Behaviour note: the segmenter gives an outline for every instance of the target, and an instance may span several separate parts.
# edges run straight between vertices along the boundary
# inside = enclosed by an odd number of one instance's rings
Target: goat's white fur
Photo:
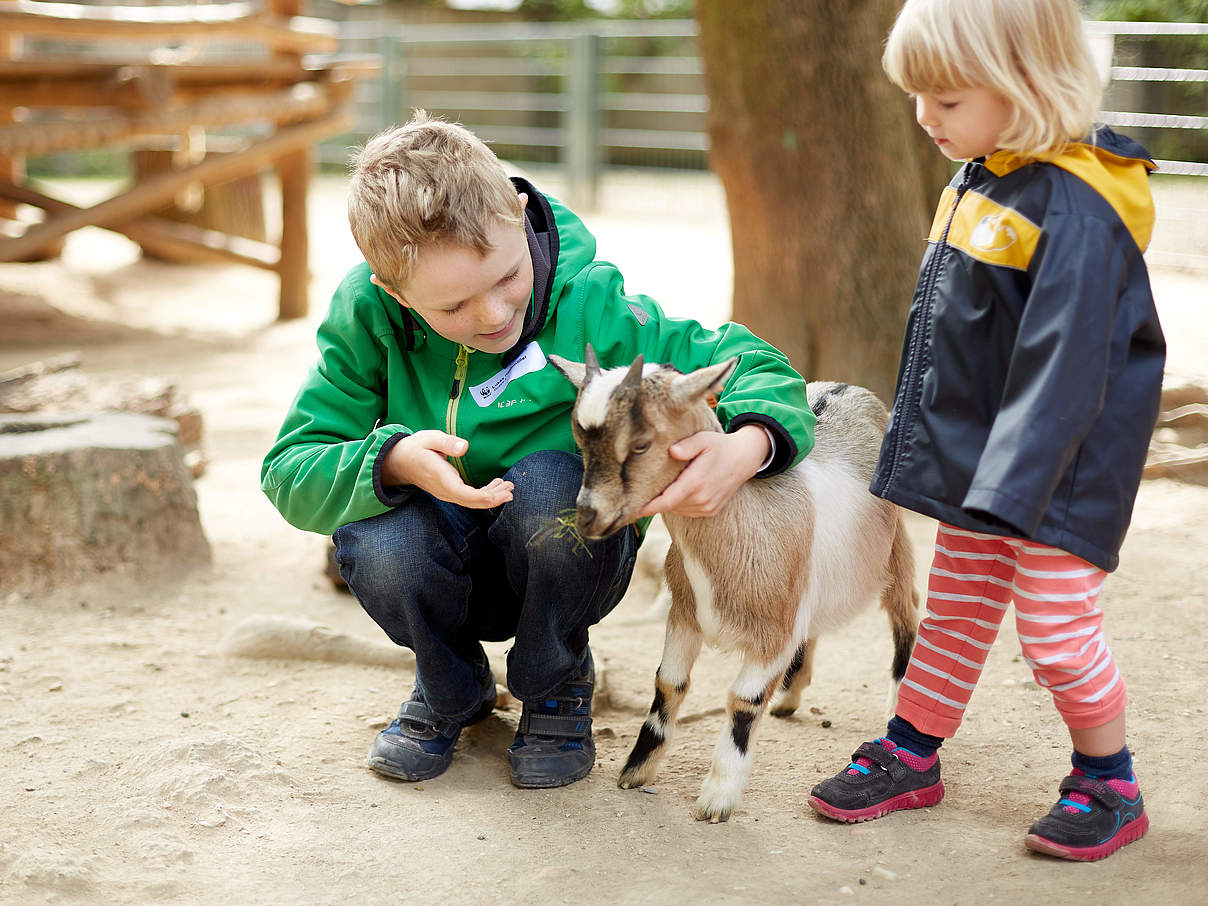
[[[692,813],[700,820],[725,821],[739,802],[749,769],[757,724],[779,688],[772,714],[786,716],[795,710],[812,673],[812,658],[817,635],[836,629],[879,594],[895,637],[894,690],[914,639],[917,604],[911,551],[897,508],[867,492],[887,417],[883,404],[863,388],[821,383],[809,385],[811,403],[820,414],[815,449],[797,467],[779,476],[746,482],[715,518],[693,519],[663,514],[672,542],[664,569],[672,595],[663,656],[657,672],[655,701],[618,782],[628,789],[653,781],[688,686],[690,672],[704,642],[740,652],[743,665],[728,694],[728,720],[715,749],[713,764]],[[720,392],[734,361],[686,374],[636,361],[628,368],[600,369],[589,346],[586,365],[550,355],[550,360],[581,390],[572,421],[584,455],[585,475],[578,503],[578,528],[587,537],[599,537],[633,521],[642,507],[666,487],[684,466],[666,453],[668,446],[699,430],[721,430],[704,397],[711,391]]]

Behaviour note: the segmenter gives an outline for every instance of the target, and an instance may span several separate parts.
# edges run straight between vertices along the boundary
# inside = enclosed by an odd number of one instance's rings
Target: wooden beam
[[[154,216],[148,216],[105,227],[131,239],[153,253],[169,258],[241,264],[271,271],[279,270],[280,256],[278,250],[268,243],[222,233]],[[36,191],[27,186],[0,182],[0,197],[59,215],[82,211],[79,207]]]
[[[312,157],[309,146],[279,159],[276,166],[281,185],[282,223],[279,270],[281,281],[278,318],[282,320],[304,317],[308,310],[309,270],[307,211],[308,188]]]
[[[192,183],[217,183],[262,171],[279,159],[315,144],[322,139],[349,129],[354,121],[351,111],[343,110],[320,119],[286,128],[240,152],[208,158],[192,166],[156,175],[138,184],[125,193],[88,208],[65,213],[31,228],[19,238],[0,241],[0,262],[19,260],[22,256],[45,246],[49,241],[85,226],[108,226],[125,222],[170,203],[178,190]]]

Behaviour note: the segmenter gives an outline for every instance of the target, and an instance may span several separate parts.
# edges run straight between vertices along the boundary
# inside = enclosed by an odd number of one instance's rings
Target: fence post
[[[409,118],[410,112],[405,108],[407,76],[403,45],[400,40],[392,36],[383,35],[376,40],[381,61],[379,83],[380,87],[378,115],[379,119],[375,133]]]
[[[568,108],[566,160],[568,184],[568,202],[584,210],[596,207],[600,163],[599,134],[599,74],[600,36],[586,27],[571,39],[567,84],[568,96]]]

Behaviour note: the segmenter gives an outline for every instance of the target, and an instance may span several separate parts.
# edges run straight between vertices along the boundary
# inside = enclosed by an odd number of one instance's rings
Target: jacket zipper
[[[446,432],[451,435],[457,436],[456,424],[458,408],[468,369],[469,350],[465,345],[459,346],[446,414]],[[460,457],[448,457],[464,480],[468,480],[465,467]]]
[[[899,395],[900,407],[894,414],[895,438],[892,465],[885,487],[891,486],[899,470],[905,442],[906,424],[904,417],[908,407],[917,409],[917,402],[920,392],[916,385],[921,379],[920,346],[926,343],[922,336],[930,333],[931,314],[936,286],[942,265],[946,257],[947,239],[961,200],[973,181],[974,165],[970,164],[958,188],[953,205],[925,278],[924,290],[921,301],[917,328],[912,332],[908,354],[907,370],[903,382],[903,392]]]

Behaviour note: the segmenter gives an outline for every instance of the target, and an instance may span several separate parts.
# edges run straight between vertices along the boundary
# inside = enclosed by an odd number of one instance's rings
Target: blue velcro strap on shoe
[[[523,711],[518,726],[518,732],[524,735],[533,735],[579,739],[585,738],[590,735],[591,721],[590,717],[567,714],[556,715],[537,713],[526,707]]]
[[[890,777],[895,782],[899,782],[905,777],[910,769],[900,761],[890,752],[878,743],[872,742],[867,742],[862,744],[852,756],[853,765],[859,758],[865,758],[881,767]]]
[[[1064,795],[1070,792],[1080,792],[1098,801],[1109,810],[1115,810],[1121,807],[1122,803],[1120,795],[1105,782],[1084,776],[1067,775],[1062,781],[1059,787],[1060,793]]]
[[[1058,805],[1065,807],[1071,807],[1088,814],[1091,810],[1091,808],[1084,804],[1076,802],[1066,798],[1062,798],[1059,802]]]

